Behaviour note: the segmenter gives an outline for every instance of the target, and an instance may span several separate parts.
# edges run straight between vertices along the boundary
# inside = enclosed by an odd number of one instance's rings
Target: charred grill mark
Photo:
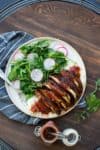
[[[76,99],[76,95],[73,93],[72,89],[68,88],[67,88],[65,84],[61,84],[63,85],[60,85],[63,89],[64,90],[66,91],[66,95],[69,95],[70,97],[70,103],[74,104]]]
[[[63,71],[62,70],[60,80],[68,85],[69,85],[70,88],[74,91],[76,91],[74,92],[78,94],[76,95],[78,99],[80,92],[79,94],[79,89],[74,82],[74,78],[71,76],[70,72],[66,71],[67,72]]]
[[[62,100],[53,93],[52,91],[46,90],[45,92],[47,97],[51,99],[51,101],[53,101],[59,110],[60,108],[61,110],[61,105],[60,104]]]
[[[55,101],[48,96],[50,95],[48,95],[46,90],[41,90],[42,95],[43,95],[50,107],[52,111],[59,114],[59,110],[60,111]]]
[[[71,66],[70,71],[64,71],[64,69],[61,73],[61,76],[63,76],[67,82],[67,84],[69,84],[72,90],[73,89],[75,91],[77,98],[77,100],[80,96],[80,94],[81,94],[83,89],[81,80],[80,79],[80,68],[76,66],[73,67],[72,68]]]
[[[83,89],[82,83],[80,79],[77,79],[77,81],[79,84],[79,93],[82,93]]]
[[[69,106],[71,102],[70,97],[68,94],[64,96],[63,97],[63,98],[66,102]]]
[[[48,94],[48,96],[51,96],[53,98],[55,102],[59,104],[58,108],[59,106],[60,108],[63,107],[65,109],[67,109],[68,105],[64,99],[63,98],[63,97],[58,96],[60,95],[56,95],[52,92],[54,91],[49,91]]]
[[[45,99],[38,90],[36,94],[38,94],[36,95],[40,97],[39,102],[40,103],[41,103],[43,107],[46,111],[46,112],[50,112],[50,110],[51,112],[50,107],[47,103]]]
[[[58,76],[50,76],[50,77],[55,83],[59,84],[60,82],[58,78]]]
[[[62,88],[62,90],[66,92],[66,96],[67,94],[71,97],[70,98],[72,105],[74,103],[76,98],[76,94],[73,93],[72,89],[67,86],[67,84],[63,83],[60,84],[60,83],[59,79],[58,82],[56,84],[60,85],[58,86]],[[57,81],[55,79],[55,78],[52,78],[53,82]]]
[[[44,97],[41,90],[36,91],[39,92],[37,93],[41,95],[41,98],[40,99],[42,102],[46,107],[46,108],[48,111],[49,113],[52,109],[50,107],[50,103],[48,103],[47,99]],[[52,106],[52,105],[51,104],[51,106]],[[40,102],[40,101],[39,101],[39,102]]]
[[[72,80],[76,86],[78,90],[79,93],[81,93],[83,89],[81,80],[79,79],[81,78],[75,77],[76,76],[70,73],[72,78],[69,79]]]
[[[37,102],[36,105],[39,109],[39,113],[40,112],[47,114],[48,112],[48,110],[47,112],[45,108],[44,110],[43,104],[42,106],[41,102]]]
[[[62,100],[58,98],[60,97],[58,97],[51,91],[46,90],[46,95],[47,93],[48,97],[51,97],[49,98],[58,103],[62,102],[60,101]]]
[[[79,84],[76,79],[73,79],[74,84],[78,87],[76,88],[79,88]]]
[[[56,83],[51,80],[48,80],[50,81],[46,83],[45,86],[49,89],[53,91],[57,94],[62,97],[64,94],[64,90],[62,93],[62,90]]]
[[[50,113],[50,108],[49,110],[45,104],[45,101],[42,97],[40,93],[37,91],[36,95],[39,97],[39,102],[36,103],[37,109],[38,107],[40,111],[46,113],[44,114],[48,114],[49,111]]]
[[[54,81],[51,79],[50,78],[48,83],[51,88],[52,91],[55,92],[56,95],[61,99],[62,99],[62,100],[65,104],[65,105],[69,106],[70,102],[71,103],[70,99],[70,95],[67,93],[65,92],[67,91],[63,91],[65,90],[61,88],[59,84],[58,84]]]
[[[81,85],[80,87],[82,88],[82,84],[81,81],[80,80],[80,74],[79,69],[80,71],[79,67],[71,67],[70,71],[62,71],[61,74],[62,75],[66,78],[67,78],[74,82],[74,83],[78,88],[79,91],[79,86],[80,84],[81,83]],[[75,72],[76,70],[76,74]]]

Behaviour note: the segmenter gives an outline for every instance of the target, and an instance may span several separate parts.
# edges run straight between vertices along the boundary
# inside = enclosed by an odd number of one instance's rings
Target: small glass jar
[[[55,141],[56,143],[56,141],[58,138],[58,136],[56,135],[59,131],[54,122],[52,121],[48,121],[46,124],[41,127],[42,126],[39,126],[35,127],[34,132],[34,133],[36,136],[40,136],[44,143],[51,144],[53,144]],[[55,135],[52,134],[53,132],[54,134]]]
[[[59,130],[53,121],[48,121],[46,124],[41,127],[42,126],[39,126],[35,127],[34,132],[34,133],[37,137],[41,137],[42,141],[47,144],[52,144],[58,140],[60,140],[64,143],[63,144],[70,147],[76,145],[79,140],[81,140],[81,137],[76,130],[71,128],[65,129],[61,132]]]

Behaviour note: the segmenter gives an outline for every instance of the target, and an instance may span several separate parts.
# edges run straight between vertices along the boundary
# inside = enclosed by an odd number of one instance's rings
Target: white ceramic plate
[[[77,63],[77,64],[80,68],[80,76],[81,74],[80,78],[82,82],[83,87],[83,91],[80,98],[75,104],[75,105],[65,112],[64,112],[60,115],[59,116],[55,114],[44,115],[40,113],[32,113],[29,109],[29,107],[26,102],[24,97],[20,96],[19,92],[18,91],[14,89],[6,83],[5,83],[8,94],[11,99],[11,100],[16,106],[16,107],[26,114],[30,115],[31,116],[42,118],[46,118],[45,119],[58,117],[64,115],[73,109],[78,103],[82,97],[84,93],[86,86],[86,71],[85,66],[81,57],[75,49],[70,45],[68,43],[55,38],[49,37],[42,37],[38,38],[34,38],[34,39],[27,42],[22,45],[35,42],[42,39],[49,39],[55,42],[57,42],[64,45],[64,48],[65,46],[68,52],[67,58],[68,57],[72,60]],[[13,53],[10,58],[7,64],[6,69],[6,75],[8,75],[11,65],[11,63],[13,59],[16,52],[20,50],[19,49],[18,47]]]

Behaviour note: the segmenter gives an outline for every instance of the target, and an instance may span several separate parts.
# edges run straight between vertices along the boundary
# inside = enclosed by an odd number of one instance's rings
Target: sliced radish
[[[29,54],[28,54],[27,58],[29,61],[33,61],[31,60],[35,61],[33,60],[38,57],[38,54],[36,53],[31,53]]]
[[[24,54],[19,51],[16,51],[16,52],[13,57],[15,61],[16,60],[22,60],[24,58]]]
[[[50,48],[52,48],[57,51],[59,51],[63,53],[65,54],[63,55],[68,55],[68,50],[67,49],[63,44],[63,43],[56,42],[52,42],[50,46]]]
[[[39,69],[33,69],[31,73],[31,77],[33,81],[38,82],[42,80],[43,76],[43,72]]]
[[[15,89],[20,90],[20,81],[18,80],[16,80],[12,82]]]
[[[55,64],[55,60],[51,58],[48,58],[44,60],[44,66],[45,70],[50,70],[54,69]]]
[[[68,52],[66,47],[62,46],[63,47],[59,47],[58,46],[57,51],[61,52],[65,55],[68,55]]]

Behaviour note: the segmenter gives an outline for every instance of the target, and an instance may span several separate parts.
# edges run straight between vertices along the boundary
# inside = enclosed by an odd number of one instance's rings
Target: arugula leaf
[[[20,49],[23,54],[30,54],[28,53],[32,52],[33,47],[30,45],[25,45],[20,48]]]
[[[11,71],[8,76],[8,78],[11,82],[12,81],[17,79],[17,67],[13,67]]]
[[[41,48],[45,48],[49,46],[50,40],[41,40],[34,45],[35,46],[37,46]]]
[[[35,94],[35,90],[38,88],[42,87],[42,84],[40,83],[36,83],[31,80],[32,79],[28,79],[26,80],[22,80],[21,83],[21,89],[26,96],[28,97],[29,95],[29,97],[34,95],[32,94]]]
[[[32,52],[35,52],[39,54],[43,51],[45,50],[43,49],[46,49],[49,45],[50,41],[48,40],[41,40],[39,41],[34,44],[29,45],[29,44],[22,46],[20,49],[22,53],[27,55],[28,54]]]

